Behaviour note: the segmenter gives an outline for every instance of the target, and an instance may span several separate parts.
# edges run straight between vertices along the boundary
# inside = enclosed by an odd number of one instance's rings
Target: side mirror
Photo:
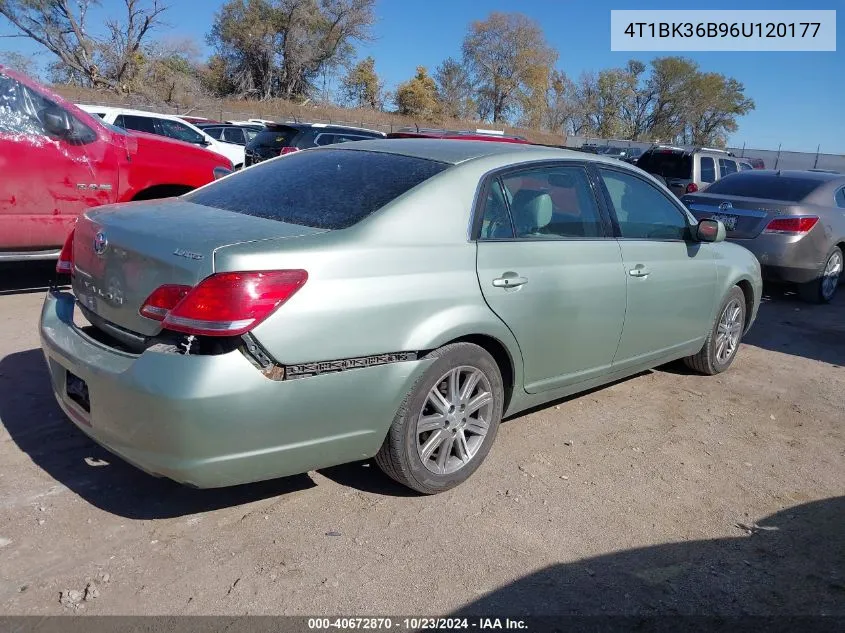
[[[69,114],[63,109],[55,106],[51,106],[40,111],[40,118],[45,129],[50,134],[59,137],[64,138],[68,136],[72,133],[73,127]]]
[[[207,147],[211,145],[211,142],[206,139],[204,139],[198,143],[199,145],[203,147]]]
[[[726,238],[726,230],[724,225],[721,221],[710,219],[703,219],[698,223],[696,233],[698,240],[702,242],[723,242]]]

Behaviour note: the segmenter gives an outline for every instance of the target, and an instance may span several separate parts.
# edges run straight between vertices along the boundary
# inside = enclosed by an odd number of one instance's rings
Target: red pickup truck
[[[164,137],[124,130],[107,124],[73,105],[27,77],[0,66],[0,261],[55,258],[78,215],[90,207],[111,203],[175,196],[208,183],[232,169],[231,163],[223,157],[199,147]]]

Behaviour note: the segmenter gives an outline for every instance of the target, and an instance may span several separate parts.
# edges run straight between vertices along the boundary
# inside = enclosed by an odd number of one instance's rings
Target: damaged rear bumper
[[[117,350],[93,339],[73,324],[75,298],[69,293],[54,291],[47,294],[41,315],[40,336],[57,402],[76,425],[95,441],[146,472],[202,488],[226,486],[284,476],[373,456],[378,450],[400,403],[428,362],[413,360],[283,381],[267,379],[239,350],[217,355],[186,355],[149,350],[137,355]],[[87,400],[80,399],[77,388],[81,383],[87,387]]]

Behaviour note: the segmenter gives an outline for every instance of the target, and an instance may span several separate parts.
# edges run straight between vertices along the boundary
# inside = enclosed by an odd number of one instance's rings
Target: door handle
[[[504,273],[502,277],[493,279],[492,284],[495,287],[499,287],[508,288],[521,286],[527,283],[528,279],[524,277],[517,276],[516,273]]]
[[[643,278],[648,276],[651,272],[643,265],[640,264],[629,270],[629,275],[634,277]]]

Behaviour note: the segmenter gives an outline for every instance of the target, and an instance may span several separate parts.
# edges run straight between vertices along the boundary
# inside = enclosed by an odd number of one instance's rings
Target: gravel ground
[[[281,480],[223,490],[196,491],[147,476],[108,454],[75,429],[54,403],[35,330],[48,267],[0,268],[0,614],[380,614],[384,615],[621,613],[794,614],[845,614],[845,291],[832,306],[809,306],[782,292],[767,297],[731,371],[713,379],[692,374],[676,363],[506,421],[487,461],[468,483],[439,497],[417,497],[386,479],[373,463],[356,463]]]

